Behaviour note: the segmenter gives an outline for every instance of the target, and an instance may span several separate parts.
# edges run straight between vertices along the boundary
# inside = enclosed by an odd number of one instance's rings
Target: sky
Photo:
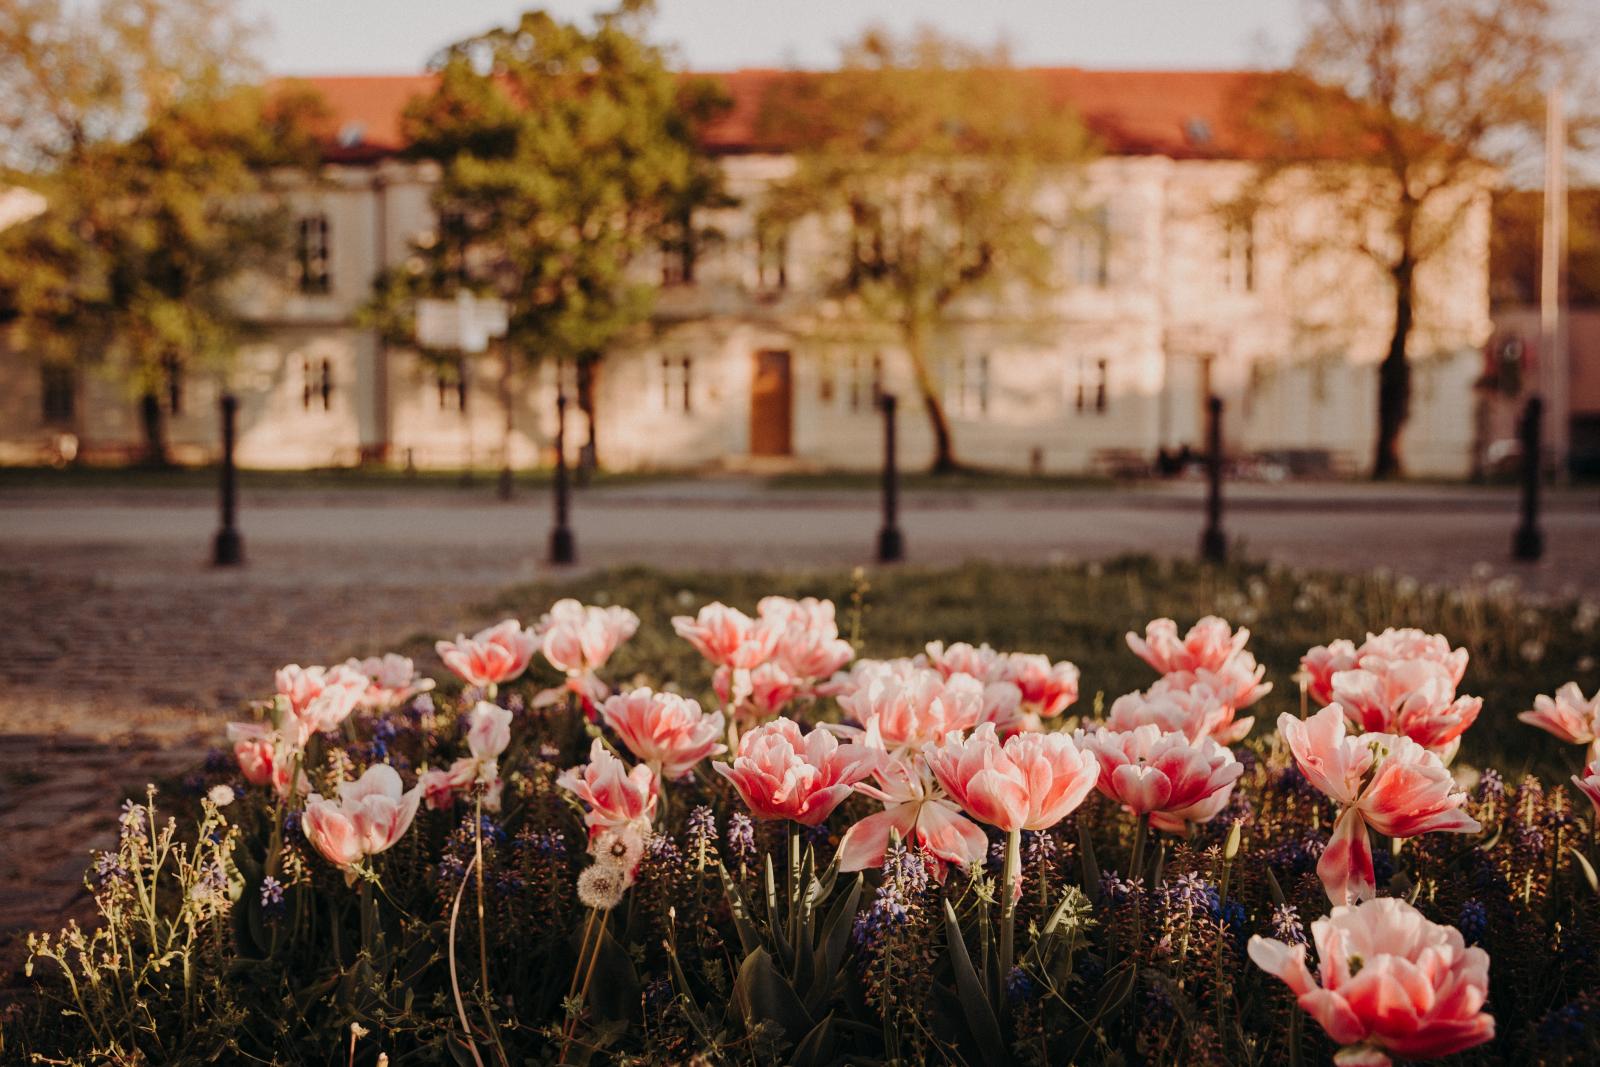
[[[1074,65],[1105,68],[1222,68],[1268,65],[1286,60],[1298,38],[1302,0],[658,0],[656,38],[676,47],[681,64],[696,70],[719,70],[750,66],[827,66],[836,60],[839,45],[873,22],[901,30],[926,23],[969,43],[990,44],[1004,38],[1018,63]],[[401,0],[241,0],[244,11],[264,26],[256,51],[272,74],[396,73],[417,71],[439,47],[514,19],[520,11],[537,5],[572,19],[613,4],[589,0]]]

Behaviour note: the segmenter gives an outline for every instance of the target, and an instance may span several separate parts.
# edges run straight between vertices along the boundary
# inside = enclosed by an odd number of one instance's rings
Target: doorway
[[[755,352],[751,391],[750,453],[759,456],[787,456],[792,454],[792,388],[791,355],[789,351],[768,349]]]

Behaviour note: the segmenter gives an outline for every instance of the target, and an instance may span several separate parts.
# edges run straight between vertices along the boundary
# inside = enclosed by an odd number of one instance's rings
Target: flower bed
[[[119,849],[98,858],[88,876],[104,922],[32,939],[30,966],[50,1006],[18,1040],[53,1060],[337,1062],[1014,1062],[1381,1063],[1459,1054],[1469,1062],[1589,1063],[1599,1054],[1600,905],[1592,866],[1600,765],[1583,766],[1600,728],[1600,703],[1573,685],[1497,709],[1462,691],[1470,650],[1416,628],[1324,633],[1295,670],[1273,676],[1254,658],[1249,630],[1209,615],[1186,627],[1161,618],[1128,634],[1117,656],[1144,675],[1138,690],[1110,699],[1070,661],[961,642],[929,642],[913,657],[862,656],[864,588],[838,618],[831,601],[769,596],[745,611],[692,599],[667,628],[624,609],[560,601],[530,627],[514,620],[437,645],[438,685],[403,655],[278,672],[275,695],[229,729],[230,748],[197,783],[196,819],[162,817],[153,798],[126,806]],[[1499,734],[1512,713],[1570,744],[1571,787],[1466,766],[1476,730]],[[633,649],[670,646],[657,672],[623,673]]]

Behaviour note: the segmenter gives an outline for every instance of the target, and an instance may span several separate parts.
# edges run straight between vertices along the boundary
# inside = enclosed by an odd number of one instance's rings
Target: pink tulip
[[[768,662],[752,668],[719,667],[713,675],[713,688],[718,696],[740,721],[759,720],[777,715],[801,693],[797,680],[776,663]]]
[[[523,628],[516,619],[507,619],[498,624],[480,631],[471,638],[459,634],[455,641],[438,641],[435,648],[445,666],[470,685],[484,688],[514,680],[527,669],[538,643],[532,631]]]
[[[972,817],[1005,831],[1049,829],[1077,808],[1094,787],[1100,769],[1094,753],[1080,748],[1066,733],[1019,733],[1001,742],[992,723],[982,723],[967,738],[953,730],[938,743],[925,745],[923,753],[929,769],[942,787]]]
[[[1007,659],[1005,655],[996,651],[986,643],[975,647],[969,643],[959,642],[946,646],[940,640],[926,644],[923,658],[929,666],[948,677],[954,674],[966,674],[985,682],[1004,680],[1009,676]]]
[[[808,598],[798,601],[782,597],[769,596],[759,601],[758,610],[762,624],[776,631],[778,636],[772,654],[773,660],[795,679],[805,682],[829,678],[854,657],[854,647],[839,637],[835,606],[831,601]]]
[[[271,785],[280,796],[288,794],[290,778],[297,757],[297,749],[268,726],[257,723],[228,723],[226,729],[227,736],[233,743],[234,755],[246,780],[253,785]],[[300,775],[300,792],[310,788],[303,771]]]
[[[1454,781],[1438,756],[1407,737],[1381,733],[1348,736],[1343,710],[1332,704],[1304,721],[1286,713],[1279,717],[1279,731],[1308,781],[1343,808],[1317,869],[1332,903],[1341,904],[1374,896],[1376,887],[1367,826],[1393,837],[1410,837],[1429,832],[1478,832],[1482,826],[1461,809],[1467,794],[1453,791]]]
[[[925,765],[917,768],[905,760],[884,760],[874,774],[877,784],[860,783],[856,791],[884,802],[884,810],[864,818],[848,829],[840,842],[838,853],[841,872],[849,872],[882,866],[893,834],[908,845],[919,847],[939,861],[935,874],[942,879],[946,863],[966,868],[984,861],[989,845],[983,830],[963,814],[959,806],[938,791]]]
[[[1452,686],[1460,684],[1469,661],[1469,653],[1464,649],[1452,650],[1447,639],[1441,634],[1428,634],[1420,629],[1410,628],[1398,629],[1390,628],[1377,635],[1369,633],[1358,653],[1360,661],[1372,656],[1387,660],[1422,660],[1436,663],[1446,670]]]
[[[1433,660],[1394,660],[1365,654],[1358,669],[1335,673],[1331,679],[1335,702],[1342,706],[1350,720],[1364,731],[1405,735],[1446,758],[1454,754],[1461,735],[1480,714],[1482,699],[1457,695],[1449,668]]]
[[[1252,716],[1234,721],[1234,709],[1208,687],[1197,683],[1187,690],[1159,681],[1147,691],[1127,694],[1113,702],[1107,720],[1107,728],[1119,732],[1129,731],[1147,723],[1157,725],[1162,732],[1182,731],[1193,743],[1210,736],[1224,745],[1238,740],[1248,733],[1254,722]]]
[[[925,669],[912,659],[903,657],[889,660],[861,659],[853,662],[848,669],[837,672],[829,679],[814,686],[813,690],[817,695],[837,698],[849,695],[862,688],[875,678],[909,679],[919,671]]]
[[[534,631],[545,659],[556,669],[571,676],[590,674],[604,666],[616,649],[637,631],[639,619],[632,611],[619,607],[586,606],[573,599],[564,599],[555,603],[547,614],[543,616]]]
[[[593,837],[603,831],[641,823],[648,824],[653,820],[658,802],[658,785],[655,773],[647,766],[642,764],[629,769],[624,762],[609,751],[601,739],[597,738],[592,743],[589,764],[569,768],[558,777],[557,784],[573,793],[586,805],[585,822]]]
[[[1556,691],[1553,697],[1543,695],[1535,696],[1533,709],[1521,712],[1518,717],[1521,721],[1542,729],[1567,742],[1594,746],[1600,735],[1600,691],[1591,699],[1585,699],[1577,682],[1569,682]]]
[[[1309,699],[1320,707],[1333,702],[1332,678],[1335,673],[1354,669],[1358,664],[1359,656],[1355,645],[1350,640],[1340,639],[1323,646],[1317,646],[1309,650],[1300,660],[1301,667],[1309,677],[1307,692]]]
[[[338,801],[330,801],[315,793],[309,796],[302,820],[302,828],[307,838],[324,857],[338,866],[347,867],[366,857],[382,852],[393,846],[411,825],[421,799],[420,787],[406,792],[399,774],[389,764],[373,764],[358,780],[340,784]]]
[[[1166,674],[1156,683],[1166,688],[1188,690],[1200,685],[1209,689],[1231,708],[1240,709],[1251,706],[1273,690],[1273,684],[1264,682],[1265,666],[1258,663],[1249,651],[1241,651],[1218,670],[1203,668],[1193,671],[1177,671]]]
[[[1243,627],[1234,632],[1225,620],[1215,616],[1201,618],[1180,640],[1175,622],[1167,618],[1155,619],[1148,624],[1143,639],[1131,632],[1125,636],[1131,650],[1163,675],[1177,671],[1219,670],[1241,651],[1249,638],[1249,631]]]
[[[679,616],[671,619],[675,632],[693,645],[707,661],[718,666],[751,668],[772,658],[780,634],[775,627],[758,623],[742,612],[717,602],[703,606],[696,617]]]
[[[1573,775],[1572,780],[1577,787],[1590,799],[1596,810],[1597,818],[1600,818],[1600,761],[1589,763],[1584,771],[1583,776]]]
[[[328,668],[317,666],[304,668],[292,663],[276,672],[276,689],[287,702],[294,725],[292,742],[302,745],[312,734],[335,729],[363,702],[370,683],[366,676],[344,665]]]
[[[433,689],[435,682],[418,677],[413,660],[391,652],[379,657],[375,656],[364,659],[350,658],[343,666],[366,677],[369,683],[361,704],[371,708],[386,710],[399,706],[414,696]]]
[[[1307,968],[1306,947],[1253,935],[1247,948],[1252,962],[1288,985],[1300,1005],[1343,1050],[1334,1059],[1342,1067],[1388,1067],[1390,1053],[1407,1060],[1448,1056],[1491,1040],[1495,1032],[1494,1018],[1482,1010],[1487,997],[1489,957],[1480,947],[1466,947],[1459,930],[1430,922],[1414,907],[1396,898],[1379,898],[1351,906],[1339,906],[1311,925],[1319,962],[1316,977]]]
[[[1005,679],[1015,684],[1021,692],[1021,698],[1026,710],[1044,719],[1056,718],[1079,698],[1080,670],[1073,664],[1065,661],[1053,663],[1045,655],[1013,653],[1005,659]]]
[[[466,794],[481,783],[480,797],[484,811],[497,812],[501,807],[503,783],[498,774],[497,762],[492,759],[485,763],[471,757],[460,757],[446,769],[433,769],[423,772],[418,781],[424,804],[430,810],[443,810],[453,806],[458,796]]]
[[[966,674],[956,674],[946,678],[935,670],[919,670],[909,677],[886,675],[871,679],[854,692],[839,698],[839,705],[864,728],[875,727],[884,747],[897,754],[939,739],[952,730],[964,731],[975,726],[982,720],[985,709],[985,687],[980,681]]]
[[[840,743],[834,734],[818,728],[805,735],[792,719],[780,718],[743,734],[733,764],[718,762],[712,766],[732,784],[754,816],[763,819],[784,819],[813,826],[822,822],[876,766],[880,755],[861,743]]]
[[[1164,732],[1152,722],[1123,733],[1099,727],[1091,733],[1080,731],[1080,742],[1099,758],[1098,790],[1139,817],[1148,814],[1152,825],[1173,832],[1182,831],[1186,822],[1205,822],[1216,816],[1226,804],[1243,769],[1230,750],[1208,737],[1193,743],[1182,731]]]
[[[995,681],[983,685],[980,722],[992,723],[1002,739],[1022,730],[1038,730],[1041,725],[1041,718],[1038,712],[1024,706],[1022,692],[1016,683],[1009,681]],[[967,675],[952,675],[951,680],[972,677]]]
[[[508,747],[510,740],[510,729],[513,716],[511,711],[486,701],[479,701],[469,714],[467,742],[473,758],[481,763],[496,760]]]
[[[724,716],[720,713],[705,714],[697,702],[671,693],[656,693],[646,687],[612,697],[601,706],[601,717],[634,756],[655,768],[661,777],[670,780],[681,778],[703,759],[727,751],[719,741],[724,731]]]

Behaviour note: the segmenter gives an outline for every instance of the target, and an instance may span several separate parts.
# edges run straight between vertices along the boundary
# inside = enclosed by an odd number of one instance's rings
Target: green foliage
[[[620,332],[647,316],[652,289],[629,274],[639,252],[670,237],[695,205],[717,197],[716,169],[697,152],[695,129],[720,103],[697,83],[686,84],[668,68],[662,51],[644,38],[645,13],[634,3],[598,16],[590,29],[542,11],[527,11],[516,24],[448,46],[434,61],[440,80],[435,92],[413,103],[404,119],[412,155],[439,163],[443,174],[433,196],[438,228],[421,243],[402,277],[381,282],[377,304],[393,308],[419,295],[447,295],[463,287],[501,297],[511,306],[509,340],[527,359],[594,357]]]
[[[221,368],[232,354],[242,326],[230,287],[251,269],[273,271],[284,250],[287,233],[269,176],[273,169],[308,164],[315,155],[307,124],[314,106],[300,94],[272,97],[242,81],[248,70],[238,51],[239,23],[215,0],[76,7],[40,0],[20,5],[15,33],[0,32],[0,96],[18,108],[1,116],[15,137],[10,154],[21,180],[48,196],[46,213],[0,234],[0,320],[10,319],[11,342],[46,358],[96,364],[135,395],[149,396],[184,369]],[[162,449],[158,425],[147,423],[154,452]]]
[[[846,50],[839,70],[799,76],[770,98],[760,121],[767,140],[794,147],[799,159],[795,176],[771,191],[761,224],[777,234],[813,218],[825,237],[821,268],[825,285],[861,319],[889,326],[905,349],[938,440],[935,468],[952,468],[955,459],[927,351],[932,337],[964,303],[982,297],[1003,302],[1009,291],[1048,288],[1055,282],[1052,258],[1060,234],[1072,221],[1071,197],[1077,168],[1092,154],[1089,139],[1077,117],[1050,99],[1037,77],[1011,67],[1003,51],[968,48],[925,31],[903,41],[874,30]]]

